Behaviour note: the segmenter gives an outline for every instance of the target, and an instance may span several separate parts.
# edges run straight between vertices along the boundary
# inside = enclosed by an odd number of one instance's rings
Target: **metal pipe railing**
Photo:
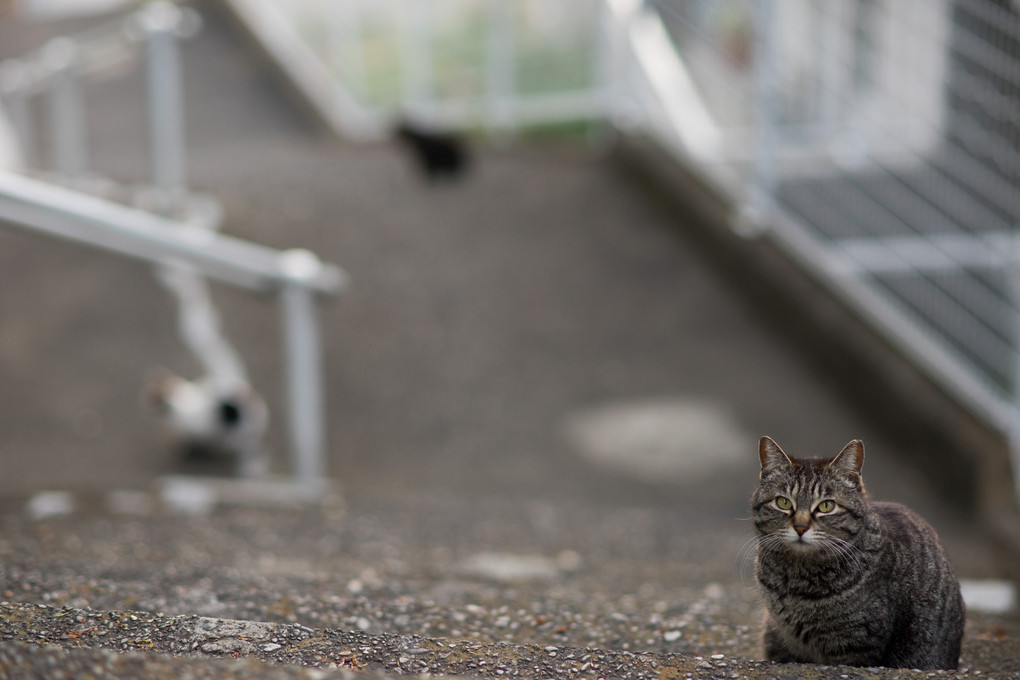
[[[79,79],[78,48],[72,39],[63,38],[50,41],[42,55],[51,78],[48,90],[48,111],[53,140],[51,162],[61,181],[68,183],[81,179],[88,169],[88,159],[84,107]]]
[[[212,231],[193,222],[177,221],[66,188],[11,173],[0,172],[0,219],[40,232],[156,263],[182,259],[199,269],[204,275],[237,285],[258,290],[271,290],[293,280],[293,275],[281,265],[280,251]],[[315,292],[336,294],[347,284],[346,274],[336,265],[322,264],[305,270],[301,285]]]
[[[174,120],[163,120],[181,109],[173,104],[176,94],[168,90],[179,82],[176,40],[194,35],[201,23],[197,12],[168,2],[155,2],[121,20],[75,36],[55,38],[36,50],[0,64],[0,93],[11,112],[26,167],[38,169],[44,160],[35,148],[40,138],[26,106],[30,97],[45,97],[51,135],[50,164],[62,182],[69,183],[81,180],[90,171],[82,87],[84,79],[91,75],[102,73],[137,58],[143,41],[148,52],[150,95],[150,109],[151,128],[160,130],[162,134],[153,137],[153,163],[172,162],[183,147],[183,126],[180,135],[173,135]],[[166,169],[154,167],[154,184],[162,187],[161,174]],[[183,155],[176,164],[183,169]]]
[[[326,452],[322,361],[314,296],[340,293],[347,284],[347,274],[339,267],[321,262],[314,254],[303,250],[278,251],[217,233],[221,212],[215,200],[190,194],[188,187],[183,96],[179,40],[195,34],[201,22],[196,11],[167,2],[154,2],[119,21],[74,38],[59,38],[22,57],[5,61],[0,69],[0,93],[12,111],[27,167],[38,168],[48,159],[38,157],[36,127],[27,107],[31,97],[42,97],[47,108],[51,142],[50,163],[63,187],[12,173],[0,172],[0,221],[100,249],[153,263],[180,307],[184,326],[201,326],[203,342],[199,343],[185,331],[183,340],[212,374],[225,370],[243,378],[244,365],[219,330],[207,291],[206,276],[254,290],[276,292],[281,302],[288,435],[295,479],[305,486],[323,482]],[[146,60],[151,181],[137,199],[153,213],[79,192],[90,172],[83,87],[84,76],[137,57],[145,48]]]
[[[279,251],[215,232],[193,223],[172,220],[65,188],[10,173],[0,173],[0,221],[36,232],[50,235],[161,265],[179,261],[198,269],[203,275],[253,289],[279,292],[281,303],[286,389],[288,400],[288,431],[295,478],[301,483],[316,484],[325,473],[326,447],[324,414],[323,363],[314,298],[316,294],[336,294],[345,288],[349,278],[340,267],[322,262],[315,254],[302,249]]]
[[[0,80],[5,101],[12,105],[29,167],[40,167],[34,155],[35,129],[27,108],[28,97],[43,96],[48,106],[53,170],[63,187],[0,171],[0,221],[153,263],[161,273],[160,279],[177,299],[184,327],[201,325],[205,342],[197,343],[185,332],[182,338],[211,375],[226,372],[243,380],[243,363],[218,328],[204,276],[252,289],[275,291],[280,294],[288,436],[295,478],[304,485],[320,482],[325,473],[326,449],[321,349],[314,296],[339,292],[348,280],[341,268],[323,263],[313,254],[304,250],[278,251],[217,233],[221,211],[216,200],[191,194],[187,186],[183,98],[178,40],[194,33],[200,22],[196,13],[168,2],[155,2],[115,24],[72,38],[58,38],[20,59],[4,62]],[[151,182],[138,197],[138,204],[156,212],[126,206],[74,190],[86,187],[89,170],[82,77],[137,55],[143,42],[146,54]]]
[[[183,209],[187,190],[185,151],[185,137],[181,67],[177,42],[179,28],[183,21],[183,14],[175,4],[157,3],[139,16],[139,24],[146,36],[148,79],[148,94],[152,180],[159,194],[159,212],[170,215],[178,214]]]
[[[514,6],[502,0],[487,0],[487,50],[485,70],[488,127],[495,139],[503,141],[514,134],[516,126],[515,113],[515,104],[517,87],[516,68],[516,53],[514,15]]]
[[[293,453],[294,475],[300,483],[313,484],[325,477],[325,408],[321,342],[314,302],[308,283],[318,276],[323,265],[310,251],[292,250],[280,254],[279,263],[284,278],[280,292],[288,413],[290,449]]]

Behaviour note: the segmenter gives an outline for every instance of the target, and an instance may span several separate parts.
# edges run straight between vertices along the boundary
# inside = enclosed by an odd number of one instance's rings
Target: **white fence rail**
[[[243,373],[243,365],[221,333],[206,290],[205,276],[246,288],[278,293],[281,309],[288,436],[294,480],[310,493],[322,489],[326,470],[325,405],[322,379],[323,362],[315,303],[315,295],[339,293],[347,284],[346,272],[305,250],[279,251],[218,233],[220,210],[216,200],[191,194],[187,187],[183,109],[178,39],[192,35],[199,26],[198,14],[168,2],[155,2],[114,25],[72,38],[58,38],[32,54],[0,64],[0,93],[17,129],[26,168],[56,182],[0,171],[0,223],[74,241],[172,269],[176,275],[161,277],[181,306],[182,329],[194,330],[196,319],[206,343],[197,343],[184,332],[184,341],[196,353],[212,346],[217,356],[198,356],[202,364],[214,368],[227,356],[231,374]],[[96,179],[89,165],[82,90],[85,75],[137,57],[143,51],[146,57],[152,182],[139,193],[147,209],[124,205],[85,192]],[[48,167],[38,152],[38,122],[28,113],[31,98],[42,97],[48,104],[52,156]],[[255,469],[251,460],[241,461],[240,472],[249,474]]]
[[[0,173],[0,222],[63,238],[161,265],[171,262],[184,262],[198,269],[204,275],[249,288],[279,292],[284,333],[284,350],[290,447],[295,475],[301,482],[314,483],[325,474],[324,403],[321,381],[322,360],[314,301],[315,294],[335,294],[347,284],[346,274],[337,266],[322,263],[314,254],[304,250],[277,251],[184,222],[175,221],[58,186],[8,173]]]

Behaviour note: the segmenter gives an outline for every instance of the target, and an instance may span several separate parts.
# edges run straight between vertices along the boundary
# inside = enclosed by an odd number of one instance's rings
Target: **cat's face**
[[[864,458],[863,445],[859,440],[851,441],[836,457],[823,459],[798,459],[790,457],[770,438],[762,437],[759,447],[761,466],[760,482],[752,497],[752,516],[763,547],[774,548],[782,547],[805,553],[821,550],[831,553],[848,544],[861,528],[867,505],[860,473]]]

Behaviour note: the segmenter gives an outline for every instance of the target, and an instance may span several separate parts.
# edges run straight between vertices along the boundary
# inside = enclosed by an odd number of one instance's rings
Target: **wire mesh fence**
[[[656,0],[652,3],[667,27],[724,139],[715,163],[737,169],[734,189],[763,213],[795,230],[803,255],[844,289],[863,292],[855,301],[931,371],[992,424],[1008,432],[1015,422],[1017,385],[1016,229],[1020,203],[1017,185],[1020,156],[1020,5],[1010,0],[832,0],[822,3],[794,0]]]

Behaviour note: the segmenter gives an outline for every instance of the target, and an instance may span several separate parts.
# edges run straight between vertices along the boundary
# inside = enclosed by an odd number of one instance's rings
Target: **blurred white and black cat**
[[[204,369],[203,376],[190,381],[164,369],[155,372],[145,386],[146,401],[153,407],[189,459],[207,459],[221,457],[232,459],[234,471],[246,476],[262,474],[266,471],[267,463],[264,440],[269,418],[268,408],[262,398],[249,382],[241,359],[222,333],[219,320],[205,280],[196,270],[181,263],[168,263],[159,269],[159,279],[176,296],[179,306],[179,329],[183,340]]]
[[[237,472],[247,476],[265,473],[263,441],[268,422],[268,410],[262,398],[247,383],[239,382],[234,384],[220,383],[207,376],[191,382],[168,371],[160,371],[151,378],[146,387],[147,397],[186,456],[192,459],[206,459],[224,456],[235,459]]]

